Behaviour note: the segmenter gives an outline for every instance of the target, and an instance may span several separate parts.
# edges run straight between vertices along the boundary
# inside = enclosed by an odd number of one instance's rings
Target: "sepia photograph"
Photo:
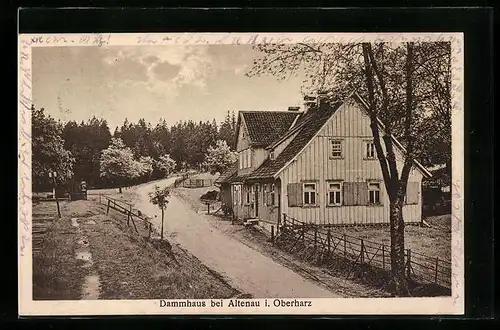
[[[287,313],[286,308],[305,308],[309,314],[319,298],[334,298],[337,304],[356,298],[411,302],[413,298],[456,304],[463,296],[463,235],[461,210],[453,209],[453,198],[460,199],[462,188],[456,181],[463,172],[463,154],[456,145],[463,135],[461,105],[461,35],[390,34],[383,36],[336,34],[307,35],[205,34],[166,34],[26,36],[20,47],[20,139],[29,135],[29,144],[20,148],[21,221],[20,228],[20,266],[23,271],[20,295],[35,303],[81,301],[151,301],[156,313],[169,313],[168,309],[202,311],[213,307],[227,313],[227,309]],[[325,299],[320,312],[335,312]]]

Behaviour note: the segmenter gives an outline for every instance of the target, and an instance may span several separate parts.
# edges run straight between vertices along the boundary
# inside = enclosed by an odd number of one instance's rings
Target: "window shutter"
[[[343,187],[343,205],[367,205],[368,201],[368,187],[367,182],[344,182]]]
[[[368,203],[369,198],[368,197],[369,193],[368,192],[368,183],[366,182],[356,182],[357,189],[357,196],[356,194],[357,200],[357,204],[355,205],[367,205]]]
[[[407,185],[407,203],[405,204],[419,204],[419,186],[420,186],[419,182],[408,182]]]
[[[302,183],[289,183],[287,186],[288,202],[288,206],[293,207],[298,206],[302,206]]]
[[[344,182],[343,187],[344,206],[345,205],[356,205],[356,183],[354,182]]]

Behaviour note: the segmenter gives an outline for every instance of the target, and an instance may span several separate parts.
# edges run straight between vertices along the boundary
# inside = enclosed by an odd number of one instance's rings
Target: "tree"
[[[62,136],[62,125],[50,116],[45,115],[44,108],[36,109],[32,105],[32,177],[34,190],[45,189],[52,186],[52,182],[49,176],[49,172],[53,171],[57,171],[57,182],[64,183],[73,176],[73,167],[75,160],[70,152],[64,148],[64,142]]]
[[[221,123],[218,134],[218,139],[226,141],[227,145],[230,146],[231,150],[234,150],[233,146],[234,142],[235,130],[235,126],[234,121],[235,123],[234,111],[232,117],[230,116],[230,112],[228,111],[224,121]]]
[[[153,170],[154,161],[152,157],[146,156],[141,156],[139,160],[140,168],[140,174],[141,176],[145,176],[148,181],[151,177]]]
[[[204,166],[207,167],[212,174],[216,172],[222,173],[226,170],[235,162],[237,158],[237,153],[231,151],[225,140],[218,140],[215,147],[208,147],[207,154]]]
[[[158,170],[166,177],[174,170],[176,166],[176,162],[171,158],[169,154],[165,154],[165,155],[160,156],[158,161],[155,163]]]
[[[392,284],[397,295],[404,296],[409,295],[407,280],[405,275],[404,222],[402,210],[409,174],[418,155],[424,153],[422,141],[429,135],[429,126],[433,121],[426,120],[439,110],[428,101],[433,93],[432,78],[448,85],[450,78],[440,72],[450,71],[451,61],[440,71],[427,69],[437,59],[441,64],[450,51],[439,43],[406,42],[402,43],[368,42],[359,43],[313,44],[263,44],[255,46],[263,55],[256,59],[253,66],[247,75],[252,76],[264,74],[271,74],[282,80],[304,72],[303,92],[330,90],[331,94],[329,98],[332,102],[337,101],[356,91],[365,99],[376,151],[390,203],[391,261]],[[402,155],[397,154],[394,136],[399,138],[405,149]],[[447,90],[439,95],[445,99],[452,99]],[[432,51],[440,47],[440,52]]]
[[[68,121],[64,127],[63,134],[65,148],[70,151],[77,161],[74,166],[74,177],[79,180],[85,180],[91,186],[98,185],[100,180],[100,159],[101,151],[109,146],[111,135],[106,120],[100,119],[94,117],[86,122],[82,122],[78,124],[74,121]]]
[[[143,173],[143,166],[140,162],[135,160],[131,149],[125,146],[122,140],[117,138],[113,138],[109,147],[102,151],[100,161],[100,175],[110,180],[112,184],[118,185],[119,193],[122,193],[122,188],[125,183],[138,177]]]
[[[148,194],[150,199],[150,202],[157,206],[161,211],[161,240],[163,240],[164,234],[164,212],[169,202],[170,192],[170,191],[167,187],[161,188],[157,185],[155,185],[153,191]]]

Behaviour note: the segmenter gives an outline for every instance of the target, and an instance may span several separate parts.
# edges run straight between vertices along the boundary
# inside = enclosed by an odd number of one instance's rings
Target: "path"
[[[187,205],[175,196],[171,196],[165,216],[165,234],[198,258],[205,265],[223,275],[230,284],[245,293],[249,293],[255,298],[273,297],[286,298],[309,298],[336,297],[333,293],[315,284],[289,269],[277,263],[270,258],[213,228],[208,222],[205,215],[197,214]],[[159,229],[161,220],[160,211],[148,201],[148,192],[152,191],[155,184],[165,186],[174,182],[175,178],[171,178],[139,187],[138,191],[140,198],[137,207],[143,212],[151,216]]]

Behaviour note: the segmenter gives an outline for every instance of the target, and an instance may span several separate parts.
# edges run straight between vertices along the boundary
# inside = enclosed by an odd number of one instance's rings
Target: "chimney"
[[[296,112],[300,110],[300,107],[298,106],[289,106],[288,109],[288,111]]]
[[[319,110],[323,109],[329,105],[328,98],[328,92],[323,90],[322,91],[318,91],[317,96],[317,102],[316,104]]]
[[[306,112],[312,109],[316,106],[316,98],[312,96],[307,95],[305,96],[304,97],[304,112]]]

